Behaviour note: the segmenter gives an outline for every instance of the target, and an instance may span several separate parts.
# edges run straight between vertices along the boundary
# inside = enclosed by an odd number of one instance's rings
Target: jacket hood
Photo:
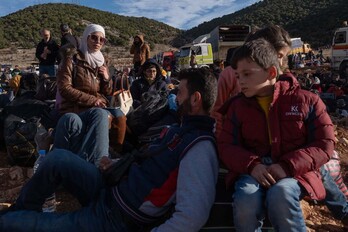
[[[300,88],[300,85],[296,78],[290,73],[285,73],[281,75],[280,75],[275,85],[276,89],[277,89],[282,92],[291,91],[295,90],[296,89]]]
[[[63,60],[69,57],[72,57],[79,52],[77,51],[76,47],[73,44],[69,43],[61,47],[59,51],[60,55],[60,58],[61,56]]]
[[[144,36],[140,34],[138,35],[137,35],[133,38],[138,37],[141,41],[141,43],[144,43]]]

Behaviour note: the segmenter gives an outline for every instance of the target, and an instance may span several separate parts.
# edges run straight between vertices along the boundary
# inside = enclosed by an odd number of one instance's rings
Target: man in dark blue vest
[[[151,155],[147,158],[131,165],[127,174],[114,186],[107,186],[102,176],[102,170],[107,169],[109,163],[106,159],[101,164],[99,170],[92,164],[66,150],[56,149],[49,153],[42,164],[34,175],[23,188],[15,204],[0,216],[0,231],[128,231],[132,232],[150,230],[154,232],[189,231],[197,231],[205,224],[215,197],[215,188],[218,172],[218,162],[213,132],[215,122],[209,115],[217,94],[217,88],[216,79],[211,72],[204,68],[183,70],[179,75],[180,84],[178,88],[177,97],[178,112],[182,119],[180,126],[174,126],[163,132],[160,138],[149,146],[144,152]],[[82,206],[78,211],[66,213],[42,213],[41,208],[45,198],[53,193],[56,187],[62,185],[78,199]]]

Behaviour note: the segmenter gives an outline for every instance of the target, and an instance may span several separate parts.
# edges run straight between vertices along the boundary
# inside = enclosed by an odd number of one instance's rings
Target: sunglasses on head
[[[107,40],[106,38],[91,34],[90,36],[89,34],[89,38],[94,42],[97,43],[99,42],[100,44],[104,44],[108,41]]]

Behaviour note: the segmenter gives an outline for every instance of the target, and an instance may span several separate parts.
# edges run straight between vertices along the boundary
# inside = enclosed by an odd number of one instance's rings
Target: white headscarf
[[[102,66],[104,63],[104,57],[101,52],[100,50],[96,52],[90,52],[88,48],[87,40],[89,35],[95,32],[101,32],[105,38],[105,31],[103,27],[99,25],[95,24],[89,24],[85,29],[83,33],[83,34],[79,49],[84,55],[86,60],[89,64],[91,66],[94,68]]]

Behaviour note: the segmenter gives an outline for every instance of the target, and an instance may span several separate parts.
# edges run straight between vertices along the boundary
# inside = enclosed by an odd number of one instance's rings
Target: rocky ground
[[[19,65],[22,69],[26,69],[33,65],[33,64],[37,64],[38,60],[35,57],[35,48],[29,49],[24,49],[12,47],[8,47],[10,48],[0,49],[0,64],[11,64],[13,68],[15,65]],[[132,64],[132,57],[129,52],[129,48],[121,47],[115,47],[107,46],[102,49],[103,55],[110,60],[110,64],[114,64],[118,67],[130,67]],[[172,50],[178,50],[170,46],[162,44],[156,44],[151,51],[151,56],[153,56],[160,52]]]
[[[311,205],[303,201],[303,209],[306,216],[306,222],[308,231],[313,232],[322,232],[326,231],[335,232],[348,231],[344,229],[341,222],[333,218],[325,205]],[[346,183],[348,183],[348,126],[346,119],[340,120],[333,117],[333,121],[338,124],[337,131],[337,136],[338,142],[336,146],[336,149],[340,155],[341,163],[341,169],[342,175]]]

